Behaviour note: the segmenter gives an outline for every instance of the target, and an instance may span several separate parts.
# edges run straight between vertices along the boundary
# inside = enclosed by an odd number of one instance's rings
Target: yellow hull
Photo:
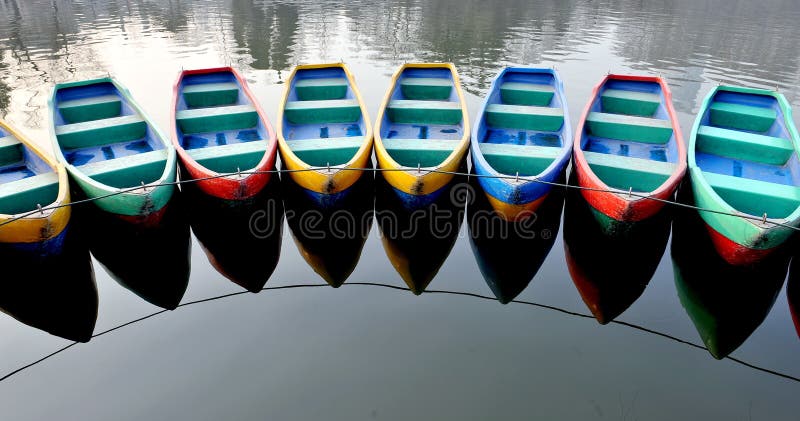
[[[520,222],[526,220],[531,217],[535,217],[535,211],[539,208],[541,204],[548,196],[546,195],[532,202],[520,205],[510,204],[497,199],[488,194],[485,194],[494,212],[508,222]]]
[[[31,151],[38,156],[57,173],[59,180],[59,189],[56,201],[51,204],[42,204],[43,208],[47,208],[59,205],[66,205],[55,209],[48,209],[28,215],[24,214],[14,215],[0,214],[0,243],[35,243],[45,241],[57,236],[66,228],[71,215],[68,177],[65,167],[46,154],[34,143],[4,122],[0,120],[0,126],[11,135],[15,137]]]
[[[330,64],[320,64],[300,65],[296,66],[285,83],[286,89],[279,105],[276,129],[283,166],[283,170],[289,170],[289,176],[300,186],[308,190],[321,194],[335,194],[346,190],[358,181],[364,171],[349,170],[346,168],[365,168],[369,165],[372,151],[373,135],[371,123],[365,106],[352,74],[344,63],[332,63]],[[345,72],[348,82],[361,109],[365,130],[362,145],[350,161],[343,165],[333,166],[329,169],[310,170],[312,167],[298,157],[289,147],[283,134],[284,124],[284,109],[288,100],[293,80],[298,70],[329,68],[331,67],[339,67]]]
[[[379,109],[375,127],[375,150],[379,169],[383,171],[383,176],[390,185],[407,194],[421,196],[433,193],[445,186],[453,179],[454,175],[440,172],[457,172],[469,149],[470,120],[459,77],[454,65],[450,63],[420,63],[418,64],[405,64],[396,71],[391,80],[390,87]],[[454,85],[460,102],[463,118],[463,136],[457,148],[439,165],[434,167],[412,168],[402,166],[392,158],[384,146],[380,133],[383,116],[390,101],[395,86],[401,74],[408,68],[446,68],[451,71]]]

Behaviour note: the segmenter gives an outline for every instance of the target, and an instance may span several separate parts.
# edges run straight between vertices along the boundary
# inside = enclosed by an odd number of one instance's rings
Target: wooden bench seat
[[[545,107],[550,105],[555,93],[554,87],[550,85],[519,82],[506,82],[500,85],[501,101],[506,104],[513,105],[542,106]]]
[[[63,101],[58,103],[58,108],[65,121],[69,123],[77,123],[94,120],[110,118],[120,116],[121,112],[122,100],[120,96],[115,94],[96,96]]]
[[[58,194],[59,184],[58,175],[53,171],[6,183],[0,184],[0,214],[5,214],[10,215],[27,212],[37,209],[37,205],[47,206],[56,200]]]
[[[586,125],[593,136],[612,139],[634,141],[657,144],[666,144],[672,136],[673,130],[669,120],[605,113],[593,112],[587,117]]]
[[[556,159],[561,156],[562,148],[558,147],[553,147],[530,145],[502,144],[488,143],[480,143],[480,149],[489,165],[500,173],[508,175],[533,176],[537,175],[545,169]]]
[[[402,94],[407,100],[446,100],[450,98],[453,87],[453,82],[448,78],[405,77],[399,81]]]
[[[497,104],[491,104],[486,107],[486,122],[490,125],[496,127],[524,130],[545,131],[550,131],[554,132],[560,130],[563,125],[564,119],[563,110],[559,108],[519,105]]]
[[[190,109],[177,112],[176,119],[180,129],[185,134],[190,134],[210,132],[220,132],[232,130],[240,130],[255,127],[258,123],[258,115],[255,109],[252,105],[236,105],[228,106]]]
[[[291,101],[286,103],[284,110],[285,118],[291,123],[298,124],[352,123],[357,122],[361,117],[361,109],[357,100],[339,99],[337,100]]]
[[[187,153],[200,164],[210,170],[220,173],[232,173],[238,170],[243,171],[255,168],[261,160],[266,152],[267,143],[264,139],[258,141],[242,142],[187,150]]]
[[[393,100],[389,102],[386,112],[390,121],[400,124],[441,125],[456,125],[462,122],[462,111],[460,103],[449,101],[417,100]]]
[[[423,167],[431,167],[438,166],[442,162],[456,149],[460,146],[462,140],[426,139],[407,139],[393,138],[383,140],[383,145],[395,161],[404,166],[413,168],[418,166]]]
[[[240,90],[238,84],[231,82],[219,82],[217,83],[201,83],[185,85],[182,91],[182,95],[188,107],[210,107],[236,104],[238,100]]]
[[[330,100],[341,99],[346,96],[349,84],[346,78],[308,78],[297,80],[294,85],[294,89],[297,96],[301,101],[318,100]]]
[[[14,136],[7,136],[0,138],[0,166],[3,166],[17,163],[23,160],[23,146]]]
[[[147,123],[138,115],[127,115],[110,118],[56,126],[55,131],[60,146],[65,149],[72,149],[92,147],[135,140],[145,137],[147,129]]]
[[[341,165],[349,162],[364,143],[364,136],[353,136],[351,137],[323,138],[292,140],[286,142],[295,154],[302,160],[309,165],[319,167]]]
[[[654,190],[664,183],[674,172],[678,165],[673,163],[594,152],[584,151],[584,155],[589,165],[594,172],[603,182],[612,187],[626,191],[631,188],[637,192],[649,192]]]
[[[601,95],[602,108],[604,112],[639,116],[646,117],[650,117],[654,115],[661,103],[661,96],[654,93],[614,89],[605,89]]]
[[[777,113],[774,109],[747,105],[724,102],[714,102],[710,107],[710,121],[712,125],[730,129],[743,130],[758,132],[765,132],[769,130],[774,123],[777,117]]]
[[[78,170],[100,182],[118,188],[125,188],[138,186],[143,182],[147,184],[159,179],[164,171],[168,154],[165,148],[148,152],[102,161],[85,164],[77,167]]]
[[[794,153],[794,148],[791,141],[786,139],[761,135],[752,133],[709,126],[700,126],[697,133],[697,150],[703,152],[735,159],[747,160],[772,165],[784,165]]]
[[[708,172],[704,172],[703,175],[715,191],[730,205],[739,211],[756,216],[761,216],[765,213],[771,218],[783,218],[795,211],[800,204],[800,188],[790,185],[775,183],[752,179]]]

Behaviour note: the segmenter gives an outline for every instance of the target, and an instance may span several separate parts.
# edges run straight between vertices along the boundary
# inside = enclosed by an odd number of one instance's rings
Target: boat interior
[[[163,142],[144,119],[125,99],[114,84],[109,81],[100,81],[89,84],[58,88],[55,94],[54,109],[55,135],[66,161],[96,181],[115,188],[128,188],[157,181],[163,175],[168,154]]]
[[[651,192],[663,184],[675,171],[680,158],[677,143],[660,84],[655,82],[622,80],[610,78],[600,88],[590,107],[581,135],[581,148],[588,164],[601,181],[610,187],[626,191]]]
[[[354,157],[365,141],[366,126],[361,106],[343,68],[338,66],[298,69],[292,79],[284,109],[283,134],[285,140],[297,157],[309,165],[318,167],[343,165],[348,163]]]
[[[230,173],[255,169],[263,158],[267,149],[268,132],[251,100],[241,88],[234,73],[224,70],[218,72],[184,75],[178,87],[179,93],[176,105],[176,125],[177,135],[182,147],[195,161],[209,170],[219,173]]]
[[[459,147],[464,136],[462,105],[453,81],[453,74],[449,68],[418,68],[410,67],[403,70],[394,87],[381,122],[381,137],[384,147],[392,158],[401,166],[414,168],[418,167],[436,167],[448,158],[451,153]]]
[[[483,117],[479,122],[478,133],[479,147],[488,164],[501,174],[527,176],[535,176],[547,169],[553,161],[563,154],[564,142],[564,111],[560,96],[556,93],[556,80],[552,73],[534,71],[508,70],[495,82],[494,89],[489,95]]]
[[[696,134],[695,159],[705,178],[720,197],[737,210],[760,217],[765,213],[771,218],[786,218],[800,206],[800,164],[779,103],[774,96],[730,91],[719,88],[704,111]]]
[[[39,206],[46,207],[57,200],[59,188],[59,181],[57,173],[43,160],[24,145],[15,137],[0,127],[0,214],[11,215],[36,210]]]

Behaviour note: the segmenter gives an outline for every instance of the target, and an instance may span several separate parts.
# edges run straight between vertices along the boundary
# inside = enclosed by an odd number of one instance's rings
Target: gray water
[[[797,419],[800,384],[723,359],[675,341],[618,324],[605,325],[550,309],[443,294],[415,295],[390,288],[346,285],[342,288],[316,287],[239,295],[162,314],[73,347],[0,383],[0,420],[281,419]],[[212,1],[119,1],[5,0],[0,2],[0,107],[3,117],[46,146],[47,98],[55,82],[112,74],[125,84],[160,126],[167,129],[173,82],[180,69],[231,64],[241,70],[273,122],[285,78],[295,64],[343,60],[351,67],[370,113],[374,116],[394,70],[405,61],[451,61],[458,69],[473,116],[494,75],[506,65],[555,66],[564,78],[573,121],[577,118],[595,83],[607,72],[659,74],[668,79],[685,135],[705,94],[717,83],[779,89],[797,109],[800,105],[800,5],[793,0],[739,1],[505,1],[279,2],[244,0]],[[645,290],[618,319],[697,344],[704,343],[677,295],[669,246]],[[767,316],[732,356],[791,376],[800,376],[800,341],[791,321],[784,284]],[[540,270],[518,299],[589,314],[566,268],[563,241],[560,235]],[[0,376],[71,343],[0,314]],[[95,260],[99,308],[95,333],[160,310],[114,281]],[[464,227],[430,288],[489,295]],[[191,276],[184,302],[242,290],[219,274],[195,241],[192,247]],[[389,261],[374,225],[358,264],[348,281],[405,285]],[[288,229],[284,229],[280,261],[267,286],[323,282],[299,253]],[[144,250],[135,257],[145,265],[149,257]]]

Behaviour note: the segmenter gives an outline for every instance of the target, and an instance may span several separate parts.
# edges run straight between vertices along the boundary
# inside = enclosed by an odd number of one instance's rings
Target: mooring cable
[[[645,333],[655,335],[699,350],[708,351],[705,347],[667,333],[651,329],[634,323],[617,320],[613,320],[609,323],[630,328]],[[743,366],[767,374],[795,382],[800,384],[800,377],[784,373],[764,367],[730,356],[723,358]],[[556,306],[521,300],[513,300],[508,303],[531,306],[585,319],[595,319],[592,315],[565,309]],[[73,342],[26,365],[12,371],[0,378],[0,383],[25,370],[43,362],[74,346],[80,342]],[[92,335],[93,339],[134,324],[168,312],[168,310],[162,309]],[[201,299],[184,302],[177,306],[175,310],[193,305],[211,302],[231,297],[252,294],[248,291],[239,291]],[[469,292],[441,290],[426,290],[423,294],[436,294],[469,297],[490,301],[499,301],[495,297]],[[411,291],[408,287],[372,282],[352,282],[343,284],[343,286],[358,286],[377,287],[406,292]],[[319,284],[298,284],[264,287],[261,291],[309,288],[328,287],[328,284],[317,283]]]

